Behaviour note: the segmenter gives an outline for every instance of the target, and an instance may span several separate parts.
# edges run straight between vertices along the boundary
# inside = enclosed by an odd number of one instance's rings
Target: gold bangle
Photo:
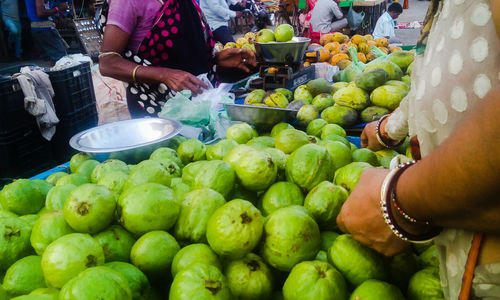
[[[104,52],[100,53],[98,57],[99,59],[106,56],[115,55],[121,57],[123,56],[120,53],[111,51],[112,52]]]
[[[132,74],[132,78],[134,83],[136,82],[136,73],[139,68],[140,66],[141,68],[141,65],[137,65],[134,69]]]

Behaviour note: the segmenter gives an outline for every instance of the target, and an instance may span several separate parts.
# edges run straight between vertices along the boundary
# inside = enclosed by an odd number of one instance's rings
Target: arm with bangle
[[[378,169],[369,169],[364,172],[358,184],[344,205],[337,220],[340,228],[345,232],[349,232],[359,241],[386,255],[393,255],[403,250],[407,245],[407,241],[394,233],[389,223],[396,223],[396,226],[412,236],[408,240],[424,239],[430,237],[429,233],[437,233],[440,227],[457,228],[494,234],[500,234],[500,188],[498,184],[500,180],[500,157],[497,153],[500,148],[500,140],[498,136],[500,125],[500,107],[498,103],[500,96],[500,88],[496,87],[486,95],[460,124],[452,135],[435,150],[418,163],[393,171]],[[392,215],[392,219],[388,211],[384,215],[384,204]],[[398,172],[398,179],[390,172]]]
[[[69,8],[68,4],[64,3],[60,4],[57,6],[51,9],[46,10],[44,0],[36,0],[35,4],[37,16],[41,18],[45,17],[49,17],[54,15],[62,11],[69,9]]]

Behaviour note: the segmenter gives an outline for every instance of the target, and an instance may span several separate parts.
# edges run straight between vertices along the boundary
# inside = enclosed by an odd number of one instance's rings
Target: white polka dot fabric
[[[413,67],[411,91],[401,104],[397,112],[389,119],[386,129],[391,137],[399,138],[408,131],[411,136],[418,136],[422,156],[427,155],[453,133],[458,123],[466,116],[468,111],[477,103],[494,87],[500,85],[500,43],[495,30],[489,0],[444,0],[430,33],[425,53],[416,57]],[[445,230],[436,240],[441,260],[441,277],[446,299],[458,299],[467,256],[472,238],[472,233],[461,230]],[[477,267],[473,289],[476,296],[486,299],[500,299],[500,263]]]

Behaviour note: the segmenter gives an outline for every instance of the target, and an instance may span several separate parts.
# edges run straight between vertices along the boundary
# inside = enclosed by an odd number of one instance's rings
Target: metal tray
[[[291,121],[296,118],[297,110],[250,105],[238,104],[224,103],[224,107],[232,121],[240,121],[245,122],[258,128],[258,129],[265,130],[271,129],[276,123]]]
[[[311,40],[309,38],[299,37],[295,37],[289,42],[279,42],[261,43],[255,42],[256,54],[258,60],[262,62],[268,63],[287,64],[297,64],[302,62],[304,54]]]

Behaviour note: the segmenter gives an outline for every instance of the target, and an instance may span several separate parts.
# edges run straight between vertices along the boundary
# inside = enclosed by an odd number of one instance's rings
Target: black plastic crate
[[[73,135],[90,128],[97,126],[98,122],[98,116],[96,106],[95,104],[91,104],[73,113],[66,115],[64,119],[60,117],[60,122],[57,126],[56,133],[52,141],[52,146],[55,159],[59,163],[64,162],[70,159],[72,155],[78,152],[69,146],[69,141]]]
[[[5,79],[0,81],[0,135],[8,135],[13,132],[20,129],[32,127],[35,118],[25,111],[24,106],[24,95],[17,80],[18,79]]]
[[[53,99],[57,116],[61,119],[66,119],[69,115],[87,107],[92,104],[95,105],[96,101],[93,85],[92,76],[89,62],[86,62],[73,67],[57,71],[47,71],[54,90],[55,95]]]
[[[0,178],[12,178],[29,177],[42,171],[54,165],[55,163],[52,154],[51,144],[41,136],[40,132],[36,126],[13,132],[7,135],[0,135]]]

